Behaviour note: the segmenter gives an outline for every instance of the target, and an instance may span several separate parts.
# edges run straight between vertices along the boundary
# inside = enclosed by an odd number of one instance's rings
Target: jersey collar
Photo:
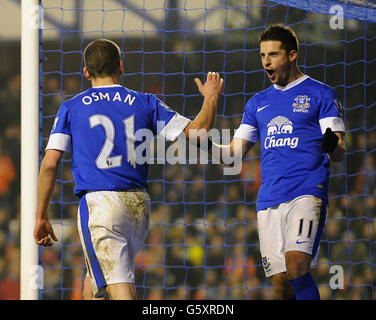
[[[111,85],[97,86],[91,88],[97,89],[95,88],[104,88],[117,87],[121,87],[121,85],[117,84],[113,84]]]
[[[303,75],[303,76],[296,80],[283,87],[278,85],[274,84],[274,88],[281,91],[285,91],[294,87],[302,82],[308,78],[310,77],[307,75]]]

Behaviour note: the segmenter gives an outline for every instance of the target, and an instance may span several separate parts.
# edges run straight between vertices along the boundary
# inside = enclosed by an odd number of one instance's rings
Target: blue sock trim
[[[290,282],[294,289],[296,296],[296,300],[320,300],[320,296],[318,288],[315,283],[311,273],[308,272],[308,273],[302,276],[295,279],[290,280]]]

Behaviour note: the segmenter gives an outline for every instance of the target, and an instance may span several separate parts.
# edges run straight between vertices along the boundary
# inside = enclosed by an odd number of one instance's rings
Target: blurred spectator
[[[20,300],[20,254],[18,244],[14,243],[9,243],[6,248],[4,256],[6,265],[5,270],[5,275],[0,281],[0,300]]]
[[[157,95],[160,99],[164,101],[166,95],[170,94],[175,91],[171,88],[171,87],[169,82],[166,82],[164,77],[161,75],[152,74],[152,75],[144,77],[146,78],[146,83],[144,87],[144,91],[150,93]]]
[[[355,190],[357,194],[364,194],[368,191],[368,194],[375,195],[376,191],[376,173],[375,158],[373,154],[369,154],[366,156],[366,160],[363,164],[360,169],[360,173],[357,177]]]
[[[0,132],[2,137],[8,126],[19,125],[20,123],[20,97],[21,78],[19,74],[14,75],[8,75],[6,87],[2,90],[0,90],[0,102],[1,110],[2,114],[0,118]]]
[[[9,154],[5,154],[3,150],[3,142],[4,141],[0,140],[0,199],[2,199],[6,200],[6,197],[9,196],[9,192],[11,189],[11,184],[15,181],[17,173],[16,174],[15,166],[12,159]]]

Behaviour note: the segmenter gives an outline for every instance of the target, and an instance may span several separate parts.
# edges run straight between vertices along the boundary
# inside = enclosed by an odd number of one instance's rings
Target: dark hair
[[[259,40],[260,43],[264,41],[280,41],[282,44],[282,48],[286,50],[287,53],[291,52],[292,49],[298,51],[299,43],[296,35],[294,31],[290,28],[286,26],[276,24],[270,26],[260,35]]]
[[[84,51],[84,63],[90,75],[95,78],[100,77],[110,76],[116,74],[118,71],[120,66],[121,54],[120,49],[116,43],[110,40],[104,39],[98,39],[88,44]]]

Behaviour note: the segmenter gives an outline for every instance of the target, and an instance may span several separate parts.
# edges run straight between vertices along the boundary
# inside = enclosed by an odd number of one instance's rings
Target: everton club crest
[[[310,98],[306,95],[299,95],[293,100],[296,101],[292,104],[293,110],[293,112],[308,112],[308,108],[310,107],[310,102],[309,104]]]

